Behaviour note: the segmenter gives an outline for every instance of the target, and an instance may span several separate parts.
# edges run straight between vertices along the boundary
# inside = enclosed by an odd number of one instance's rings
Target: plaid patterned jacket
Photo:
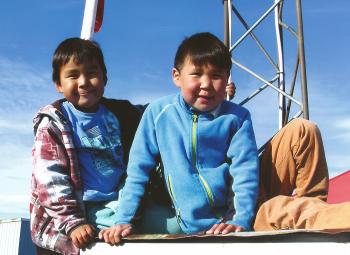
[[[30,214],[31,226],[31,236],[34,243],[40,247],[64,254],[79,254],[79,249],[73,245],[68,236],[71,230],[80,225],[86,223],[82,193],[78,159],[73,142],[72,132],[65,117],[59,110],[64,98],[39,110],[33,121],[35,138],[32,154],[33,162],[33,167],[31,189]],[[142,113],[142,108],[131,104],[130,102],[123,100],[115,100],[102,98],[101,103],[114,113],[120,122],[121,134],[121,139],[124,151],[124,160],[126,165],[131,144]]]

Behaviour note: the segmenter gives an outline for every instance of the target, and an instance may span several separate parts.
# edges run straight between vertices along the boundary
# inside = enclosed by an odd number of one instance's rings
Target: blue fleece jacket
[[[176,213],[180,226],[185,233],[193,233],[210,229],[213,224],[225,221],[230,224],[241,226],[249,231],[254,213],[258,190],[258,159],[255,139],[249,112],[244,108],[231,102],[226,101],[221,104],[216,114],[195,112],[185,102],[182,96],[178,94],[160,99],[150,104],[145,111],[135,136],[130,153],[127,171],[128,176],[121,196],[117,216],[116,224],[130,223],[136,212],[148,181],[150,171],[155,168],[160,158],[163,164],[166,182]]]

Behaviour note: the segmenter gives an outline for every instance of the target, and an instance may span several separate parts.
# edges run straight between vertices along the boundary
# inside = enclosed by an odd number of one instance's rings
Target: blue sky
[[[28,206],[31,171],[31,147],[33,142],[32,117],[39,108],[59,98],[51,81],[51,60],[52,54],[58,43],[68,37],[79,37],[81,28],[85,0],[37,0],[27,1],[13,0],[3,2],[0,11],[0,153],[0,218],[28,217]],[[170,75],[174,56],[178,44],[187,36],[197,32],[208,31],[223,39],[223,6],[220,0],[184,0],[170,1],[158,0],[146,1],[142,0],[126,1],[105,0],[105,15],[101,32],[94,37],[100,44],[104,52],[108,70],[109,80],[106,91],[107,97],[128,99],[134,103],[145,103],[161,96],[178,91],[172,84]],[[350,168],[350,102],[348,98],[350,91],[349,81],[350,66],[347,62],[350,58],[349,44],[350,40],[350,0],[338,0],[334,2],[323,0],[302,0],[310,111],[310,119],[318,124],[323,136],[330,174],[334,176]],[[268,91],[246,106],[251,110],[258,143],[261,144],[277,130],[277,95],[273,92]],[[232,56],[246,65],[254,68],[268,79],[273,75],[251,41],[241,45]],[[237,6],[249,23],[253,23],[272,1],[250,0],[236,0]],[[248,75],[233,67],[232,74],[237,86],[237,95],[234,100],[238,102],[261,84]],[[275,57],[272,18],[268,18],[264,27],[256,31],[265,45]],[[294,67],[295,45],[290,44],[291,53],[286,55],[286,71]],[[292,21],[294,17],[294,8],[287,8],[296,1],[286,0],[284,16]],[[235,22],[232,29],[240,35],[244,31],[241,25]]]

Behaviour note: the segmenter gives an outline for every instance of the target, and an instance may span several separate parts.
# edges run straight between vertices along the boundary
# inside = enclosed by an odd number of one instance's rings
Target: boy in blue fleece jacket
[[[119,208],[117,212],[115,226],[101,231],[98,236],[107,243],[114,244],[120,242],[120,238],[129,235],[133,230],[131,222],[135,215],[145,191],[145,186],[150,178],[150,171],[156,167],[160,158],[163,165],[166,184],[176,213],[177,222],[182,232],[193,233],[204,231],[208,234],[226,234],[230,232],[249,230],[253,219],[258,192],[259,174],[259,167],[257,149],[250,114],[248,110],[234,103],[225,100],[225,92],[231,66],[231,57],[228,48],[216,37],[209,33],[198,33],[184,40],[177,50],[173,71],[173,81],[180,90],[179,94],[162,98],[150,104],[145,111],[135,136],[131,150],[127,172],[128,176],[119,203]]]

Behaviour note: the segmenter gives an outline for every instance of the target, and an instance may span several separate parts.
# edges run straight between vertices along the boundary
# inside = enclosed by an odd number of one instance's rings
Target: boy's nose
[[[203,77],[201,81],[201,85],[200,88],[209,88],[211,83],[211,79],[208,77]]]
[[[78,84],[81,88],[81,86],[85,86],[87,84],[88,80],[86,76],[84,75],[80,75],[78,79]]]

